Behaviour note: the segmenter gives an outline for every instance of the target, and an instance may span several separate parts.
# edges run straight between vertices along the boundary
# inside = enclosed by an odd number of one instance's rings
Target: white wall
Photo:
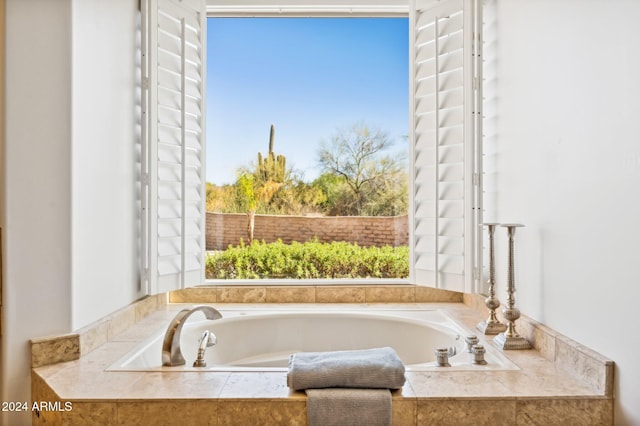
[[[3,207],[4,306],[0,400],[5,401],[30,400],[30,362],[29,339],[72,331],[128,304],[137,298],[136,191],[131,178],[135,173],[135,66],[134,18],[138,0],[6,0],[6,129],[4,147],[4,192]],[[30,424],[30,413],[21,415],[2,413],[1,424]]]
[[[488,72],[496,78],[495,93],[487,93],[496,103],[494,161],[497,210],[484,219],[527,224],[516,233],[516,269],[517,303],[524,313],[616,361],[616,424],[640,424],[640,367],[638,363],[637,314],[640,291],[640,129],[638,125],[640,114],[640,2],[632,0],[497,0],[493,69]],[[499,297],[505,301],[506,255],[506,232],[498,229]]]
[[[70,43],[71,35],[70,0],[33,1],[8,0],[6,4],[6,83],[5,186],[4,263],[5,267],[2,372],[2,401],[28,401],[30,396],[30,355],[28,340],[33,337],[71,331],[71,212],[70,208],[71,160],[70,140],[71,134],[70,98],[71,94]],[[3,424],[21,424],[31,417],[2,412]]]

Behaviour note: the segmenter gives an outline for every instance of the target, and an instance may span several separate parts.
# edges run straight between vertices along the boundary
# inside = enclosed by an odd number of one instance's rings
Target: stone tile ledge
[[[520,335],[526,338],[541,355],[572,376],[587,383],[595,389],[597,394],[609,397],[613,397],[615,365],[613,361],[593,350],[565,336],[537,321],[524,315],[517,322],[517,330]],[[488,318],[489,312],[484,303],[485,296],[478,294],[465,294],[463,297],[464,303],[472,309],[480,313],[484,318]],[[497,313],[500,320],[504,322],[498,309]]]
[[[486,319],[488,311],[484,305],[484,295],[469,294],[409,285],[344,285],[323,286],[202,286],[146,297],[99,320],[73,333],[34,339],[31,340],[31,362],[33,368],[79,359],[126,330],[152,313],[164,307],[169,303],[463,303]],[[613,361],[530,318],[523,315],[518,322],[518,332],[529,340],[542,356],[577,379],[586,382],[601,396],[613,397],[614,365]],[[473,329],[474,324],[466,324]]]
[[[72,403],[72,411],[44,411],[32,417],[33,424],[138,424],[213,424],[224,425],[273,424],[306,425],[306,398],[304,393],[290,391],[286,385],[286,371],[270,372],[219,372],[185,373],[114,372],[105,370],[113,361],[128,352],[151,331],[163,326],[180,306],[163,306],[89,353],[82,350],[78,360],[32,369],[32,400]],[[519,370],[487,372],[450,372],[444,371],[406,372],[407,381],[401,390],[393,392],[393,424],[415,426],[425,424],[453,425],[500,424],[552,424],[613,425],[613,396],[596,393],[593,386],[560,368],[558,363],[545,358],[539,350],[525,351],[505,351],[505,355],[519,366]],[[484,316],[463,303],[436,304],[468,330],[472,330]],[[104,320],[96,323],[90,332],[102,335],[109,330]],[[557,340],[567,339],[555,332]]]
[[[237,286],[202,286],[169,292],[169,303],[175,303],[427,303],[440,302],[463,303],[463,293],[412,285],[364,285],[313,285],[305,286],[287,285]]]
[[[69,361],[75,360],[80,358],[80,337],[78,333],[72,333],[68,334],[30,340],[31,342],[31,367],[37,367]]]
[[[160,294],[143,298],[75,332],[61,335],[31,339],[31,366],[34,368],[78,359],[111,339],[167,304],[167,294]]]

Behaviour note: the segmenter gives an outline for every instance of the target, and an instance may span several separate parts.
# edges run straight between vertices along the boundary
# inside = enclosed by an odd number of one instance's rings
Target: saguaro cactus
[[[286,157],[283,155],[275,155],[274,151],[275,127],[272,123],[270,130],[269,147],[268,155],[264,158],[260,152],[258,154],[258,162],[256,172],[257,176],[261,182],[265,183],[267,182],[284,183],[286,170]]]
[[[269,148],[269,152],[273,152],[274,148],[275,130],[275,126],[272,124],[270,128]]]

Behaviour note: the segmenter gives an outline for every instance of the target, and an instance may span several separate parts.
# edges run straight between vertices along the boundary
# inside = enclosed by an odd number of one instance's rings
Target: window
[[[376,278],[385,279],[408,278],[408,17],[208,18],[207,123],[207,248],[212,253],[207,258],[207,277],[217,279],[283,278],[296,279]],[[270,155],[279,162],[270,166]],[[344,251],[351,253],[350,259],[345,259]],[[246,223],[253,218],[255,226]]]
[[[480,59],[476,33],[480,20],[479,6],[473,0],[448,0],[436,3],[428,0],[417,0],[410,9],[410,193],[409,235],[411,250],[411,283],[462,291],[473,291],[478,268],[479,222],[481,218],[480,193]],[[202,283],[205,226],[204,221],[204,69],[203,52],[205,28],[204,3],[200,0],[143,2],[145,15],[143,33],[148,37],[144,40],[143,105],[143,194],[145,253],[145,268],[150,294]],[[217,14],[291,13],[308,15],[310,11],[304,7],[284,10],[280,7],[232,6],[228,9],[209,6]],[[397,14],[403,11],[389,9],[381,12],[380,8],[330,6],[312,9],[321,15],[386,13]]]

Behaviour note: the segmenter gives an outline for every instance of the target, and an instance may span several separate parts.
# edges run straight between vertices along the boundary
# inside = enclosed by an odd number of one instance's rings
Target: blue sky
[[[209,18],[207,32],[207,181],[218,184],[234,182],[237,168],[255,163],[258,152],[267,153],[270,125],[275,124],[275,153],[286,155],[288,164],[304,172],[305,180],[310,181],[319,174],[316,154],[322,140],[327,140],[340,129],[359,123],[382,129],[405,147],[408,130],[408,20],[404,18]]]

